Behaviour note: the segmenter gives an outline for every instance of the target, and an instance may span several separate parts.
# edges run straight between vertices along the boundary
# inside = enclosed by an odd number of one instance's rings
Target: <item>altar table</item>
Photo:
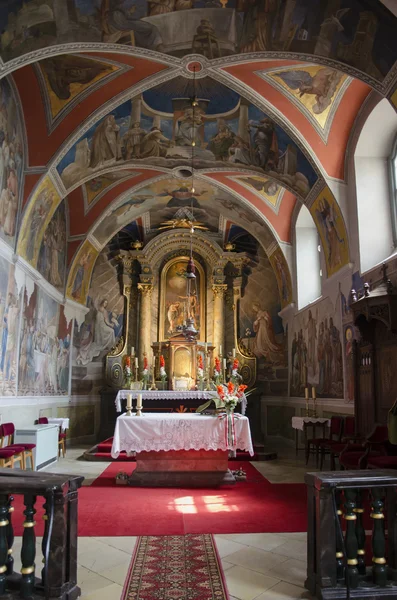
[[[111,454],[116,459],[123,450],[129,454],[136,451],[137,466],[130,478],[129,484],[135,485],[163,487],[220,485],[226,483],[234,483],[234,478],[228,468],[228,451],[238,449],[248,451],[252,457],[254,453],[248,419],[244,416],[234,416],[235,437],[233,442],[229,441],[226,432],[226,417],[185,413],[169,413],[165,414],[144,414],[140,417],[123,415],[117,418]]]
[[[198,400],[202,404],[211,399],[217,396],[217,392],[212,390],[208,391],[206,390],[202,391],[198,390],[187,391],[163,390],[123,390],[118,391],[115,401],[116,411],[121,413],[121,400],[126,400],[128,394],[130,394],[133,400],[136,400],[138,394],[142,394],[143,404],[145,408],[145,400],[167,400],[165,401],[175,400],[182,403],[187,400]],[[247,401],[246,396],[243,394],[241,401],[241,414],[245,416]]]

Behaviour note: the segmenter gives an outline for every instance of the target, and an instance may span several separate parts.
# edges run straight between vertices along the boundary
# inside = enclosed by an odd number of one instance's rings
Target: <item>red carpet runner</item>
[[[229,597],[223,575],[221,564],[216,548],[215,542],[211,535],[188,535],[182,536],[139,537],[122,595],[121,600],[153,600],[163,598],[179,598],[185,600],[228,600]]]
[[[304,484],[271,484],[248,462],[232,462],[229,466],[234,470],[241,468],[247,472],[247,482],[238,482],[233,486],[214,489],[136,488],[116,485],[114,478],[121,469],[129,473],[135,468],[136,463],[114,463],[110,464],[93,485],[79,489],[79,521],[78,532],[80,536],[110,536],[175,535],[194,534],[303,532],[307,530],[306,501],[306,488]],[[17,496],[13,516],[16,535],[22,535],[22,500]],[[36,535],[42,535],[42,499],[38,497],[36,523]]]

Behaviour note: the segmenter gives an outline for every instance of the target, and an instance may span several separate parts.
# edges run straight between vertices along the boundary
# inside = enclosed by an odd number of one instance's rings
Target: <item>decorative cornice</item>
[[[228,287],[227,284],[222,284],[216,283],[212,285],[212,291],[215,298],[222,298],[225,296]]]
[[[145,297],[151,297],[153,290],[153,284],[143,283],[138,283],[137,288],[140,293]]]

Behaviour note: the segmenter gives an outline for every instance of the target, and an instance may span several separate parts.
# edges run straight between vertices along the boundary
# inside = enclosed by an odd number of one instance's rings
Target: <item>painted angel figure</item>
[[[338,216],[335,211],[333,206],[328,201],[326,198],[322,198],[319,203],[319,207],[316,210],[317,219],[321,226],[326,241],[328,257],[328,262],[331,269],[339,265],[341,261],[340,250],[340,244],[344,242],[344,238],[341,237],[338,231],[337,224]]]
[[[291,90],[299,90],[299,96],[301,97],[306,94],[315,95],[316,102],[313,107],[314,114],[321,114],[331,104],[332,100],[343,74],[332,68],[325,67],[318,70],[318,71],[313,77],[308,71],[296,70],[290,70],[277,73],[276,76],[283,80]]]

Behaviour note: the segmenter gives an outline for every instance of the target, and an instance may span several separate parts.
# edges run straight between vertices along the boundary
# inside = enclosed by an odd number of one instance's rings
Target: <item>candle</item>
[[[316,392],[315,387],[312,387],[312,399],[316,399]]]
[[[220,345],[220,357],[222,357],[222,345]]]
[[[305,398],[308,399],[309,399],[309,390],[307,386],[305,389]]]
[[[139,393],[137,396],[137,409],[141,409],[142,407],[142,394]]]
[[[134,356],[135,355],[135,351],[134,347],[131,347],[131,356]]]
[[[135,357],[135,365],[137,369],[139,366],[138,357]]]
[[[234,347],[232,353],[233,358],[237,357],[236,356],[236,350]]]
[[[127,396],[127,408],[131,408],[132,406],[132,394],[128,393]]]
[[[227,367],[227,362],[225,357],[223,360],[223,367],[225,371]]]

